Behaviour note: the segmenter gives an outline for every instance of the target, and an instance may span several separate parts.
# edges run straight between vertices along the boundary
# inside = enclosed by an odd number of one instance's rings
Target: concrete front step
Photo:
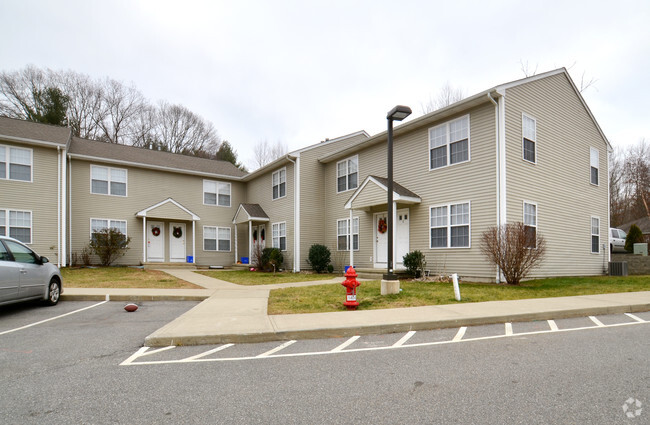
[[[189,269],[194,270],[197,268],[195,264],[191,263],[179,262],[151,262],[143,264],[144,269]]]
[[[359,268],[355,268],[355,269],[359,278],[377,280],[383,279],[383,275],[387,273],[386,269],[364,268]],[[397,270],[393,273],[400,279],[409,277],[404,270]]]

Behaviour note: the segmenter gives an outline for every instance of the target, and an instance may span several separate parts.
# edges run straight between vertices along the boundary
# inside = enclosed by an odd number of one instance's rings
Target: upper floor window
[[[470,202],[454,204],[430,207],[430,248],[466,247],[470,247]]]
[[[535,248],[537,245],[537,237],[536,233],[537,229],[537,204],[525,201],[523,205],[523,222],[527,237],[526,243],[526,247],[531,248]]]
[[[450,121],[429,129],[430,169],[433,169],[467,161],[469,160],[470,139],[469,138],[469,114],[457,119]]]
[[[337,250],[342,251],[348,251],[350,248],[350,236],[352,236],[352,249],[356,251],[359,250],[359,217],[354,217],[352,221],[352,226],[350,226],[350,219],[345,219],[337,220]]]
[[[272,174],[272,182],[273,200],[278,199],[286,196],[286,167],[277,171]]]
[[[0,145],[0,179],[6,179],[32,182],[32,151],[33,150]]]
[[[353,189],[358,188],[358,156],[354,156],[337,163],[337,192],[342,192]]]
[[[599,221],[600,223],[599,217],[591,216],[591,253],[599,254],[600,244],[600,226]]]
[[[532,163],[536,163],[536,120],[524,114],[522,116],[523,149],[523,159]]]
[[[204,250],[207,251],[230,251],[231,229],[227,227],[223,227],[203,226]]]
[[[231,206],[231,184],[223,182],[204,180],[203,185],[204,205],[215,205],[229,207]]]
[[[91,193],[96,194],[101,194],[117,196],[127,196],[127,170],[125,169],[113,168],[101,166],[91,165]]]
[[[286,251],[287,247],[286,246],[286,222],[282,222],[280,223],[276,223],[272,224],[272,247],[278,248],[282,251]]]
[[[31,211],[4,210],[0,209],[0,236],[8,236],[27,244],[32,244],[32,215]]]
[[[599,153],[598,149],[592,147],[590,150],[590,180],[591,184],[598,185],[599,183]]]
[[[91,218],[91,239],[95,239],[95,234],[101,230],[110,229],[116,229],[126,237],[127,235],[127,221],[123,220],[105,219]]]

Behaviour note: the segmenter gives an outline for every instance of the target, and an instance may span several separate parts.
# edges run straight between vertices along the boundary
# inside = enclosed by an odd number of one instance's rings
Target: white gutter
[[[57,267],[61,267],[61,202],[61,186],[62,182],[61,173],[62,169],[61,162],[61,153],[60,146],[57,146]]]
[[[507,219],[506,210],[507,206],[506,177],[506,160],[505,137],[505,92],[497,91],[501,96],[495,101],[490,92],[486,93],[488,97],[495,106],[495,121],[496,143],[496,181],[497,179],[496,192],[497,226],[502,226],[506,224]],[[501,282],[501,271],[497,266],[496,280],[497,284]]]
[[[300,157],[298,153],[294,162],[289,155],[286,155],[286,159],[294,164],[294,238],[293,273],[300,272],[300,253],[301,255],[300,246]]]
[[[66,202],[68,193],[67,188],[67,149],[64,148],[60,163],[62,167],[61,182],[62,193],[61,200],[61,213],[62,217],[61,226],[62,237],[60,251],[63,255],[61,263],[63,267],[67,267],[67,260],[66,256],[67,246],[67,228],[66,224],[68,211]]]

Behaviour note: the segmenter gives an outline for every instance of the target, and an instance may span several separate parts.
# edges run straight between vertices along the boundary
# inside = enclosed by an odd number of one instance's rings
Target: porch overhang
[[[173,220],[191,221],[195,222],[200,220],[200,217],[176,201],[171,198],[168,198],[160,202],[136,213],[137,217],[162,219]]]
[[[240,204],[234,217],[233,218],[233,224],[240,224],[250,222],[267,222],[271,220],[259,204]]]
[[[386,178],[371,175],[367,177],[357,189],[346,203],[344,209],[367,210],[376,206],[387,205],[387,200],[388,182]],[[396,182],[393,182],[393,202],[405,205],[421,203],[421,199],[418,195],[402,186]]]

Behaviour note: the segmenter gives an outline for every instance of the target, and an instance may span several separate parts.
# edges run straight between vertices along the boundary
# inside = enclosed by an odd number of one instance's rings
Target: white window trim
[[[91,164],[90,175],[90,193],[94,195],[111,196],[122,198],[128,197],[128,169],[122,168],[103,166]],[[99,193],[93,192],[92,182],[93,180],[93,168],[104,168],[108,170],[108,193]],[[125,195],[116,195],[111,193],[111,176],[112,170],[119,170],[125,172]]]
[[[286,167],[282,167],[284,168],[279,169],[272,173],[271,184],[272,182],[272,190],[271,192],[272,196],[272,200],[276,200],[281,199],[286,197],[287,189],[287,176]],[[280,196],[280,186],[282,182],[280,182],[280,172],[284,171],[285,180],[284,178],[285,191],[285,194],[282,196]],[[277,174],[278,176],[278,197],[273,197],[273,189],[276,185],[273,185],[273,176]]]
[[[535,228],[535,234],[536,238],[535,243],[535,247],[528,247],[531,248],[537,248],[537,237],[539,229],[539,210],[537,202],[530,201],[524,200],[522,203],[522,222],[524,225],[524,227],[530,227]],[[525,220],[526,208],[526,204],[535,206],[535,225],[526,224]]]
[[[601,245],[602,243],[600,235],[600,228],[601,224],[600,217],[598,216],[591,216],[590,221],[590,238],[589,242],[590,248],[590,253],[594,255],[599,255],[601,252]],[[592,240],[593,236],[598,236],[599,240],[598,245],[598,252],[594,252],[592,249]],[[593,233],[593,226],[592,222],[594,218],[598,220],[598,233],[596,234]]]
[[[471,201],[467,200],[466,201],[454,202],[443,204],[430,205],[428,208],[428,237],[429,249],[436,250],[465,249],[470,249],[472,237],[471,228],[472,217],[471,212],[472,208],[471,205]],[[451,247],[451,206],[456,205],[460,205],[462,204],[468,204],[469,208],[469,223],[467,224],[469,237],[468,246],[458,247]],[[447,207],[447,247],[431,247],[431,209],[440,207]],[[456,225],[455,227],[460,227]]]
[[[349,157],[337,162],[336,165],[336,181],[335,181],[337,193],[342,193],[357,189],[359,186],[359,175],[360,177],[359,161],[358,154],[353,156]],[[357,168],[357,184],[355,188],[350,188],[348,184],[348,177],[350,174],[349,170],[348,161],[352,160],[356,160]],[[346,180],[346,189],[339,191],[338,184],[338,179],[341,177],[338,173],[340,163],[346,163],[346,175],[345,173]]]
[[[591,185],[596,186],[600,186],[600,168],[599,164],[600,158],[600,154],[598,149],[593,147],[590,147],[590,156],[589,177],[589,181]],[[591,169],[592,167],[596,168],[596,169],[598,173],[598,183],[593,183],[591,179]],[[595,152],[597,156],[597,166],[595,167],[591,164],[592,156],[592,154]]]
[[[357,229],[357,233],[353,233],[353,227],[351,222],[349,218],[341,219],[337,219],[336,226],[337,237],[336,242],[337,251],[342,252],[350,252],[349,246],[353,246],[353,239],[350,237],[355,235],[358,237],[359,245],[356,249],[353,249],[355,252],[360,250],[360,224],[359,217],[357,216],[352,218],[353,221],[356,220],[358,224]],[[341,236],[347,236],[347,243],[348,248],[344,250],[339,249],[338,244],[338,238]],[[339,223],[343,221],[347,222],[347,228],[350,231],[344,235],[338,233],[339,229]]]
[[[521,135],[522,145],[521,143],[522,151],[522,159],[526,162],[530,164],[537,164],[538,160],[538,152],[537,148],[538,144],[537,139],[537,119],[527,114],[522,112],[522,118],[521,122],[522,124],[522,131]],[[534,153],[535,157],[535,161],[530,161],[525,158],[524,138],[524,121],[525,117],[531,120],[535,123],[535,140],[530,140],[534,143],[535,151]]]
[[[34,156],[33,149],[23,147],[7,145],[0,145],[0,149],[5,149],[5,176],[0,176],[0,180],[8,180],[18,182],[29,183],[33,183],[34,161]],[[30,152],[30,180],[28,181],[10,178],[10,166],[11,162],[10,157],[10,150],[11,148],[23,150]]]
[[[470,114],[464,115],[432,127],[428,128],[427,133],[428,142],[427,159],[430,172],[431,171],[443,169],[448,167],[471,162],[471,121]],[[467,160],[458,162],[451,164],[451,159],[450,144],[454,142],[450,142],[450,123],[467,118],[468,124],[468,135],[467,139],[468,145],[467,147],[468,151],[468,156]],[[446,130],[446,138],[447,164],[439,167],[433,168],[431,166],[431,130],[433,130],[445,126]]]
[[[128,220],[118,219],[103,218],[97,217],[91,217],[89,221],[90,225],[90,239],[92,239],[93,230],[92,223],[93,220],[104,220],[108,222],[108,228],[112,228],[111,226],[111,222],[124,222],[125,226],[125,231],[124,236],[128,238]]]
[[[287,231],[286,221],[284,221],[280,222],[272,223],[271,227],[272,235],[272,242],[271,244],[272,248],[277,248],[285,252],[288,250],[288,246]],[[273,227],[277,225],[278,227],[278,232],[279,232],[280,227],[279,226],[284,223],[284,236],[283,236],[278,233],[278,241],[278,246],[275,245],[275,238],[274,234]],[[283,250],[281,249],[280,244],[280,238],[281,238],[284,237],[285,239],[285,249]]]
[[[210,226],[203,226],[203,252],[232,252],[232,231],[230,227]],[[216,250],[211,250],[205,249],[205,228],[216,229]],[[228,239],[229,243],[229,250],[219,250],[219,241],[225,239],[219,239],[219,229],[226,229],[229,231],[229,235]]]
[[[229,182],[214,180],[204,179],[202,185],[202,203],[207,206],[214,207],[230,208],[232,205],[232,184]],[[211,182],[216,184],[216,193],[215,191],[216,199],[216,204],[209,204],[205,203],[205,193],[213,193],[211,192],[205,192],[205,182]],[[229,186],[229,205],[219,205],[219,183],[226,184]]]
[[[25,242],[21,242],[27,245],[32,245],[34,240],[33,225],[34,220],[33,217],[33,210],[23,210],[9,209],[1,208],[0,210],[5,211],[5,223],[0,223],[1,226],[5,227],[5,235],[9,237],[11,232],[10,231],[10,212],[30,213],[30,221],[29,225],[30,233],[30,239],[29,243]],[[12,226],[15,227],[19,227],[23,228],[23,226]]]

